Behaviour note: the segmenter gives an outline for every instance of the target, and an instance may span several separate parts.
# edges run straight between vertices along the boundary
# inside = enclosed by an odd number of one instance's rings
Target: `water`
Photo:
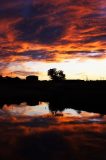
[[[92,113],[84,111],[78,111],[71,108],[58,106],[60,107],[58,108],[50,104],[50,102],[38,102],[34,105],[29,105],[25,102],[18,104],[5,104],[1,106],[0,113],[0,160],[14,159],[17,160],[32,160],[36,159],[57,160],[87,160],[94,160],[92,159],[98,160],[103,159],[101,160],[106,160],[105,152],[106,144],[106,115],[102,116],[98,113]]]

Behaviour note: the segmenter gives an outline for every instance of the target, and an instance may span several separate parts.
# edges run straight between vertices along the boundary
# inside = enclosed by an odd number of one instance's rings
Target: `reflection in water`
[[[93,113],[89,113],[84,111],[79,112],[75,110],[67,108],[63,110],[61,106],[55,110],[52,102],[52,104],[44,102],[39,102],[38,105],[32,106],[27,105],[27,103],[22,103],[19,105],[4,105],[0,111],[0,137],[1,135],[0,142],[0,160],[14,159],[17,160],[32,160],[36,159],[57,160],[97,160],[106,160],[105,154],[106,142],[106,116],[101,117],[100,114]]]
[[[26,102],[22,102],[24,103],[20,103],[19,105],[15,104],[7,105],[8,104],[3,105],[2,110],[0,110],[1,116],[3,113],[3,117],[5,113],[5,115],[22,116],[40,116],[49,115],[51,114],[55,116],[66,116],[73,117],[71,116],[83,117],[87,117],[100,116],[100,114],[93,113],[89,112],[82,111],[78,111],[71,108],[65,108],[65,105],[63,104],[59,104],[59,106],[54,103],[54,104],[50,102],[49,103],[47,102],[38,102],[38,104],[33,106],[28,105]]]
[[[40,102],[39,101],[38,105],[32,106],[27,105],[27,103],[22,103],[19,105],[14,104],[10,105],[4,105],[2,109],[4,111],[6,112],[4,113],[9,113],[11,115],[17,115],[21,116],[25,115],[29,116],[28,115],[30,116],[41,115],[49,114],[48,103]]]

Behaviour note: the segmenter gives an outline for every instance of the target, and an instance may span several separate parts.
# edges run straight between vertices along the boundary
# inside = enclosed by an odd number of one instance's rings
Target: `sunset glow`
[[[47,70],[51,68],[55,68],[62,69],[65,73],[67,78],[74,79],[94,79],[106,79],[106,0],[82,0],[78,1],[72,0],[38,0],[40,1],[32,0],[25,0],[12,1],[7,0],[1,1],[0,20],[0,74],[4,76],[16,76],[24,78],[28,75],[34,74],[39,76],[39,79],[50,79],[47,75]]]

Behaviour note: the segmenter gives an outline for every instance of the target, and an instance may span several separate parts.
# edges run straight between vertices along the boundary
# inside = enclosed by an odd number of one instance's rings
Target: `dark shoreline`
[[[106,113],[106,108],[104,108],[106,104],[106,81],[90,81],[74,80],[56,81],[58,82],[50,81],[41,81],[31,82],[24,80],[16,81],[8,80],[4,80],[0,82],[0,92],[1,90],[0,97],[0,105],[4,104],[9,103],[7,104],[16,103],[20,103],[25,101],[29,103],[29,104],[33,104],[37,101],[46,101],[51,103],[52,104],[56,105],[55,109],[60,109],[69,106],[73,108],[73,109],[82,110],[93,112],[98,112],[104,114]],[[58,107],[61,106],[60,108]]]

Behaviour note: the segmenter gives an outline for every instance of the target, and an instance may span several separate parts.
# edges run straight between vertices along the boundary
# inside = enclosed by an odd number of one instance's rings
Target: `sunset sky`
[[[29,75],[38,75],[40,79],[48,79],[47,72],[48,69],[53,68],[62,69],[66,75],[67,78],[74,79],[106,79],[106,0],[0,0],[0,74],[4,76],[18,76],[22,78]]]

